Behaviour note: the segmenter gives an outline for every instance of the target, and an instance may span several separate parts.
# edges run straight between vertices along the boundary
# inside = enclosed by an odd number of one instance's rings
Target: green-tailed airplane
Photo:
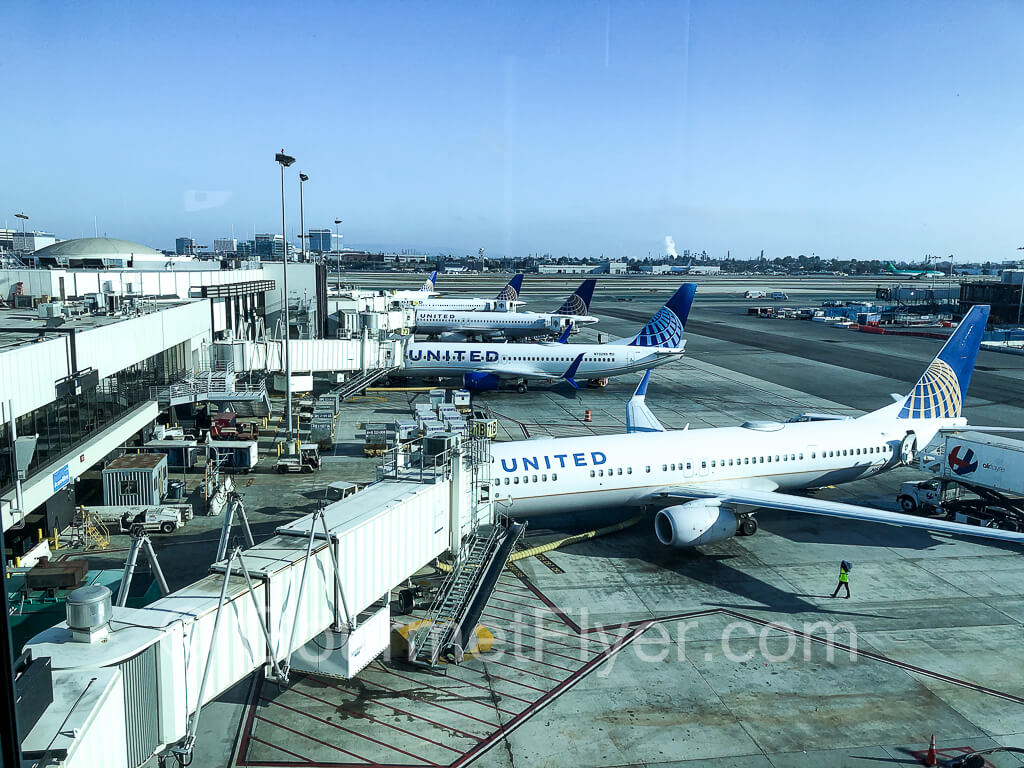
[[[888,273],[893,275],[907,277],[914,279],[937,277],[943,277],[947,275],[941,271],[931,270],[917,270],[897,269],[893,263],[889,261],[887,268]]]

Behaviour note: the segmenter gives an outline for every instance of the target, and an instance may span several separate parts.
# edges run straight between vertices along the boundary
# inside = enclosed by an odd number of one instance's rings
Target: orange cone
[[[930,744],[926,755],[924,759],[924,766],[937,766],[937,756],[935,744],[935,738],[933,733],[930,740]]]
[[[586,409],[585,411],[584,418],[584,422],[591,422],[591,413],[590,409]]]

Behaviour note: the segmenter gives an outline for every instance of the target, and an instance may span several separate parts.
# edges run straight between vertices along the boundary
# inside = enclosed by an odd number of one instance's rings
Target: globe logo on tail
[[[562,305],[555,314],[572,315],[586,315],[588,310],[586,305],[581,297],[574,293]]]
[[[967,449],[961,458],[960,451],[962,446],[954,446],[946,461],[955,475],[964,475],[974,472],[978,467],[978,463],[975,457],[973,450]]]
[[[953,369],[943,360],[936,358],[929,366],[906,400],[899,414],[900,418],[942,419],[960,418],[962,411],[962,394],[957,376]]]
[[[630,345],[635,346],[678,348],[683,338],[684,328],[678,316],[672,311],[666,307],[662,307],[656,314],[642,329]]]
[[[497,297],[498,300],[507,301],[516,301],[518,298],[518,294],[515,288],[510,285],[506,285],[499,293]]]

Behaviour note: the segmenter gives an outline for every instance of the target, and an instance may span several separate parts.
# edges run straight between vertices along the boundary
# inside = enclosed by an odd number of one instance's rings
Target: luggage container
[[[165,454],[147,453],[123,455],[110,462],[102,472],[104,505],[159,505],[167,493],[168,481],[168,458]]]
[[[444,432],[445,427],[442,422],[435,420],[424,420],[421,424],[421,432],[425,437],[438,434]]]
[[[469,390],[463,389],[456,389],[451,392],[451,403],[461,412],[469,412],[471,409],[471,396]]]
[[[418,437],[419,423],[415,420],[400,420],[395,420],[395,431],[398,440],[404,442]]]
[[[446,397],[446,389],[432,389],[429,393],[429,401],[433,409],[445,403]]]
[[[310,442],[314,442],[321,451],[333,449],[334,441],[335,422],[333,418],[320,418],[314,417],[311,423],[310,430]]]
[[[195,466],[198,455],[198,445],[196,440],[166,439],[156,439],[143,444],[147,451],[164,454],[167,458],[169,467],[179,469],[190,469]]]
[[[368,456],[377,456],[381,455],[393,444],[395,439],[392,425],[384,422],[365,423],[364,433],[364,454]]]
[[[208,461],[216,463],[222,470],[247,473],[256,466],[258,459],[258,445],[256,441],[236,441],[220,440],[211,442],[207,446]]]

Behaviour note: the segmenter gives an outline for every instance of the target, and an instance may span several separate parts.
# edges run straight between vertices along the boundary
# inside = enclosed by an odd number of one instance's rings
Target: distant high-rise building
[[[13,233],[13,250],[17,252],[26,253],[31,253],[50,245],[54,244],[56,241],[54,234],[33,231],[29,232],[16,232]]]
[[[253,240],[239,241],[236,247],[236,253],[239,257],[246,258],[250,258],[255,257],[255,244]]]
[[[213,242],[214,251],[218,253],[235,253],[238,248],[238,241],[234,238],[216,238]]]
[[[283,260],[283,255],[285,247],[284,241],[281,235],[277,234],[256,234],[254,242],[255,256],[262,260]],[[289,256],[292,256],[297,249],[290,242],[287,246]]]
[[[175,251],[176,255],[195,255],[196,249],[195,239],[188,237],[180,237],[175,239]]]
[[[341,236],[334,233],[328,229],[312,229],[307,232],[307,251],[324,253],[338,251],[341,249]]]
[[[14,249],[14,238],[15,230],[11,229],[0,229],[0,251],[9,251]]]

